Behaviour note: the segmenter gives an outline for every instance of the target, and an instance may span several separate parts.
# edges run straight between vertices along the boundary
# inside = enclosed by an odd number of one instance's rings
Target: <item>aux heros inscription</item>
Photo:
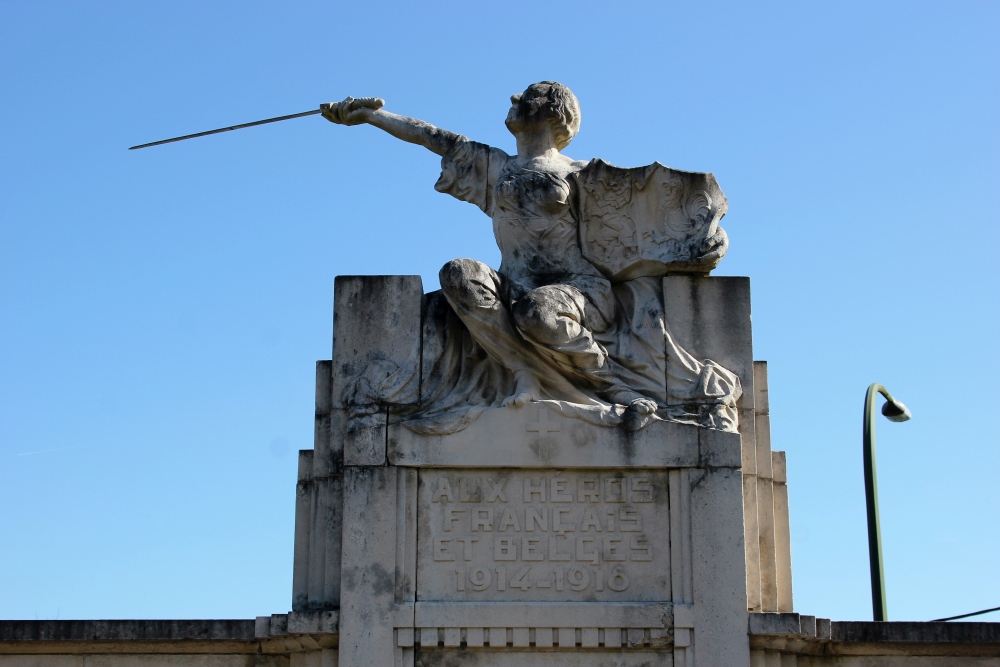
[[[550,601],[659,600],[670,599],[667,493],[666,472],[620,473],[585,471],[560,471],[544,474],[491,470],[452,472],[429,470],[420,474],[418,541],[418,599],[455,600],[543,600]]]

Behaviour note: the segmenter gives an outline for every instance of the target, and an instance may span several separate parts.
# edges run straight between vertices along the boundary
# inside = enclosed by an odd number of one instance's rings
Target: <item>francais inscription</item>
[[[599,600],[638,601],[669,600],[669,522],[667,476],[665,472],[571,471],[530,472],[503,470],[423,470],[420,475],[418,518],[418,554],[417,597],[422,600],[595,601]]]

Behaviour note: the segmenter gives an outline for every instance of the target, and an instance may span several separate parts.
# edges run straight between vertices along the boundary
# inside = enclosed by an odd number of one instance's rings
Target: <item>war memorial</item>
[[[381,99],[349,99],[322,107],[323,117],[338,125],[370,124],[442,157],[436,190],[476,206],[490,218],[503,260],[498,270],[473,259],[454,259],[441,268],[439,290],[426,293],[417,276],[340,276],[335,279],[332,359],[317,362],[315,444],[299,456],[291,609],[249,620],[168,621],[0,621],[0,667],[433,667],[580,667],[1000,666],[1000,623],[838,622],[794,612],[785,453],[770,449],[767,364],[753,358],[749,278],[711,276],[730,245],[721,224],[728,202],[712,174],[681,171],[660,165],[621,169],[598,159],[577,162],[562,153],[580,127],[580,103],[565,85],[542,81],[513,96],[506,124],[518,143],[516,156],[382,108]]]

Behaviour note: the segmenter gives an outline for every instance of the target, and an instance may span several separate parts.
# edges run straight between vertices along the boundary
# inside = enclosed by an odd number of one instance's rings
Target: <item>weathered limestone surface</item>
[[[767,370],[767,361],[753,361],[754,389],[754,446],[748,446],[748,437],[743,437],[743,458],[744,530],[747,542],[746,556],[748,609],[752,611],[779,612],[791,612],[793,608],[788,499],[785,470],[785,453],[772,451],[770,437],[770,421]]]
[[[787,481],[785,452],[775,450],[772,455],[773,492],[775,527],[775,556],[777,599],[777,611],[782,612],[791,612],[793,608],[791,552]]]
[[[742,518],[742,476],[738,466],[727,467],[713,467],[691,474],[691,535],[695,665],[749,665],[749,660],[739,623],[746,614],[746,581],[743,567],[745,563]]]
[[[763,401],[762,409],[754,408],[757,496],[760,566],[761,610],[767,612],[778,612],[775,534],[775,525],[772,459],[769,422],[769,414],[766,401]],[[766,362],[755,362],[754,367],[755,382],[759,382],[766,386],[767,369]]]
[[[340,660],[343,665],[394,665],[396,644],[394,632],[395,627],[412,628],[412,557],[409,563],[400,562],[398,551],[408,549],[407,536],[415,522],[414,505],[405,498],[406,487],[412,487],[412,472],[392,467],[350,466],[345,469],[343,558],[342,563]],[[409,603],[398,607],[397,602]]]
[[[739,431],[745,442],[753,442],[754,385],[750,293],[750,279],[745,277],[713,277],[693,275],[669,275],[663,280],[664,309],[671,333],[678,345],[700,359],[709,358],[736,374],[740,379],[743,391],[736,404],[739,411]]]
[[[671,422],[655,422],[637,433],[621,429],[596,427],[578,419],[564,417],[550,403],[542,402],[521,407],[488,411],[469,427],[457,433],[431,436],[418,435],[398,424],[390,424],[388,437],[389,461],[395,465],[415,465],[484,466],[535,468],[635,466],[656,468],[694,466],[705,457],[731,455],[734,447],[739,447],[740,435]]]
[[[123,621],[0,621],[0,667],[338,667],[338,614],[334,612],[292,613],[247,620]],[[809,667],[997,667],[1000,663],[1000,623],[833,622],[804,614],[749,614],[748,632],[751,665]],[[458,628],[458,639],[463,648],[454,647],[455,634],[434,628],[421,647],[415,665],[526,665],[535,656],[545,665],[687,665],[682,648],[668,651],[627,646],[628,632],[619,631],[614,639],[604,630],[582,629],[572,633],[558,628],[526,628],[541,619],[528,618],[519,623],[515,616],[510,623],[521,627],[492,629]],[[619,649],[597,649],[615,641],[622,643]],[[514,646],[515,635],[524,640],[523,648]],[[624,617],[611,615],[610,620],[624,623]],[[436,617],[431,620],[452,622]]]
[[[103,654],[65,655],[0,655],[0,666],[5,667],[280,667],[290,667],[288,656],[261,656],[241,654],[155,654],[124,655],[115,653]]]
[[[343,491],[343,410],[332,409],[332,361],[319,361],[316,366],[316,410],[314,436],[314,450],[300,450],[296,496],[295,535],[293,570],[293,611],[334,609],[339,607],[341,577],[340,573]]]
[[[386,374],[378,365],[394,370],[409,363],[420,364],[420,344],[421,310],[423,293],[420,276],[338,276],[335,283],[334,310],[334,354],[332,372],[332,408],[343,410],[358,404],[351,394],[358,377],[368,372],[372,380],[381,379]],[[367,421],[353,428],[347,423],[343,437],[344,462],[348,465],[381,465],[385,463],[385,419],[377,422]],[[414,403],[419,394],[418,390],[414,395]]]
[[[319,635],[289,634],[285,629],[283,640],[260,632],[260,620],[232,620],[0,621],[0,664],[4,667],[290,667],[289,653],[322,645],[335,646],[336,635]],[[333,622],[324,628],[328,631],[337,625],[335,612]],[[287,625],[288,615],[282,615],[283,625]]]
[[[970,665],[974,667],[997,667],[1000,663],[1000,623],[886,622],[832,622],[828,619],[792,613],[750,613],[749,618],[749,633],[752,667],[769,667],[773,665],[801,667],[954,667]]]

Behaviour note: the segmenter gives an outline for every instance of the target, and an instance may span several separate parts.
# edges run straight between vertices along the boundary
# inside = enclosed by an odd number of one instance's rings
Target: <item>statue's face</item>
[[[512,105],[508,113],[505,123],[510,132],[516,135],[521,132],[530,131],[535,128],[546,125],[555,115],[549,96],[551,86],[544,84],[533,84],[522,93],[518,93],[510,97]]]

